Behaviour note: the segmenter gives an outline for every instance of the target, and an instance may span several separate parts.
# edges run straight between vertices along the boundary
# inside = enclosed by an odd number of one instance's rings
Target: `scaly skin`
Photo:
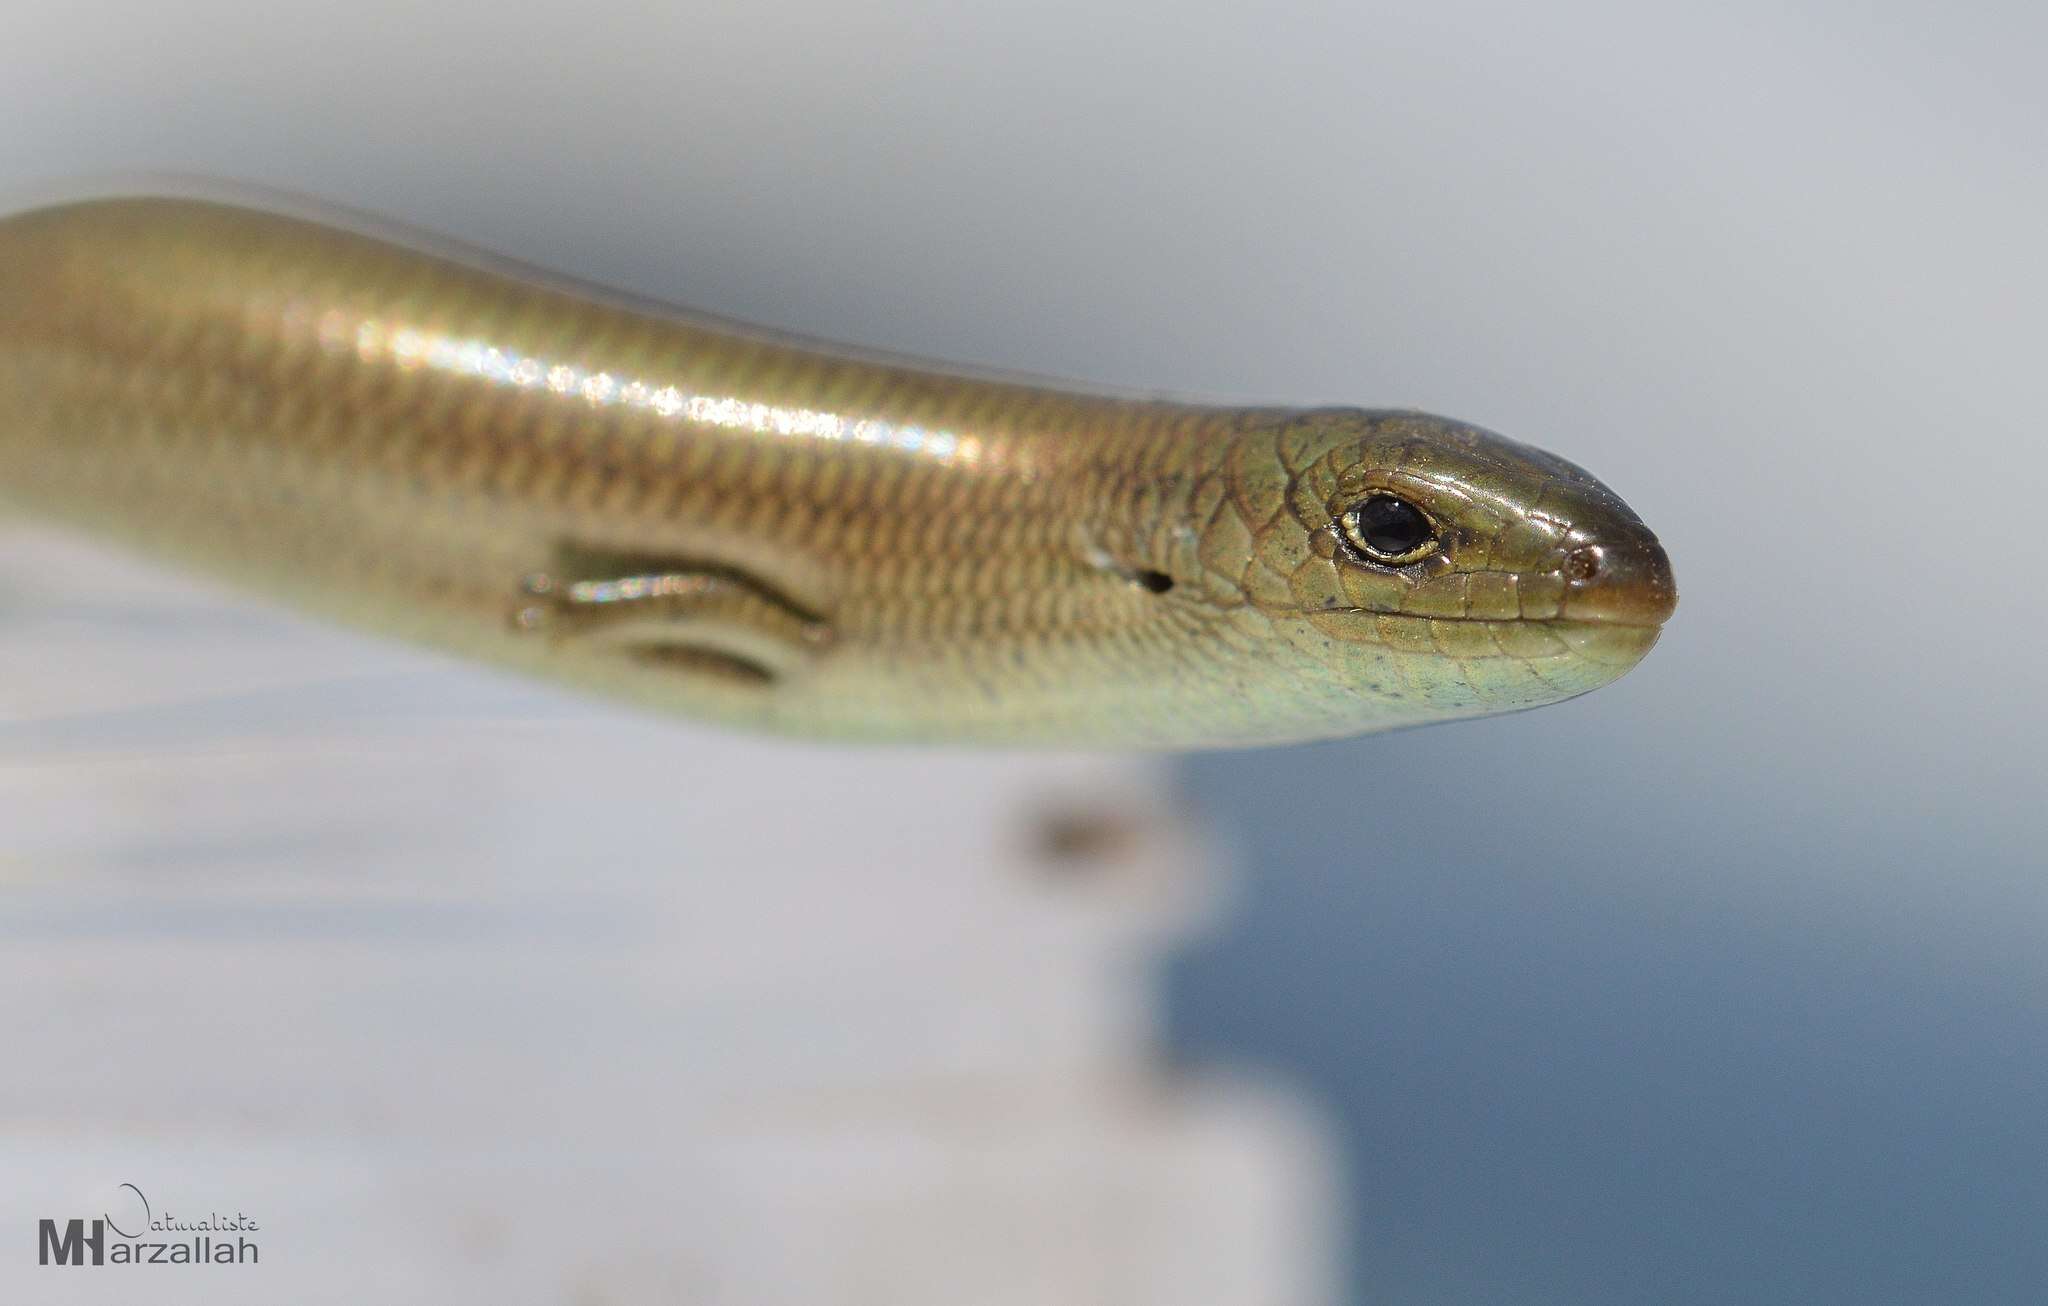
[[[1667,563],[1652,534],[1613,493],[1563,460],[1462,424],[1413,412],[1220,408],[1093,396],[851,356],[295,217],[197,200],[138,198],[75,203],[0,220],[0,499],[336,618],[663,708],[748,727],[835,738],[1198,748],[1325,737],[1524,708],[1567,698],[1615,679],[1647,653],[1676,600]],[[1408,566],[1374,564],[1345,533],[1342,515],[1375,489],[1423,509],[1442,547]]]

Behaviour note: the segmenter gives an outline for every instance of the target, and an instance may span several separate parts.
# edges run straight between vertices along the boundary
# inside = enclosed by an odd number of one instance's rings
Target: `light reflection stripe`
[[[578,395],[594,407],[617,405],[651,412],[660,417],[782,436],[851,441],[956,463],[981,464],[989,456],[980,439],[945,430],[873,419],[856,419],[813,409],[754,403],[734,397],[699,394],[637,378],[620,379],[604,371],[586,372],[570,364],[526,356],[474,339],[460,339],[370,318],[351,323],[337,309],[322,316],[315,332],[322,347],[331,353],[353,353],[366,362],[388,356],[402,369],[424,368],[528,389],[542,387],[562,396]]]

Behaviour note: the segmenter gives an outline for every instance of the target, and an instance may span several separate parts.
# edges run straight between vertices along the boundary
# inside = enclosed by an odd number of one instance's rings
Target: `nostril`
[[[1563,613],[1567,618],[1624,624],[1658,625],[1669,619],[1675,607],[1676,594],[1667,557],[1655,539],[1627,539],[1617,544],[1585,544],[1566,554],[1561,571],[1568,584]]]

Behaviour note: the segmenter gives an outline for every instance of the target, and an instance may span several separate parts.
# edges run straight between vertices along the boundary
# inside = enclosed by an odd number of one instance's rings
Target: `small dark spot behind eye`
[[[1142,569],[1131,573],[1132,582],[1149,593],[1162,594],[1173,589],[1175,581],[1165,573],[1156,570]]]

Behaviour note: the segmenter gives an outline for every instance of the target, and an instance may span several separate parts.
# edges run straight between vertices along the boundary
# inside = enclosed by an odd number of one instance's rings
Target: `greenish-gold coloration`
[[[353,227],[207,200],[134,197],[43,208],[0,221],[0,498],[334,618],[651,705],[746,727],[831,738],[1172,748],[1238,745],[1326,737],[1519,709],[1569,698],[1615,679],[1647,654],[1676,599],[1664,551],[1632,511],[1589,474],[1554,456],[1455,421],[1408,411],[1218,407],[1092,395],[853,355],[562,284],[478,257],[425,251]]]

